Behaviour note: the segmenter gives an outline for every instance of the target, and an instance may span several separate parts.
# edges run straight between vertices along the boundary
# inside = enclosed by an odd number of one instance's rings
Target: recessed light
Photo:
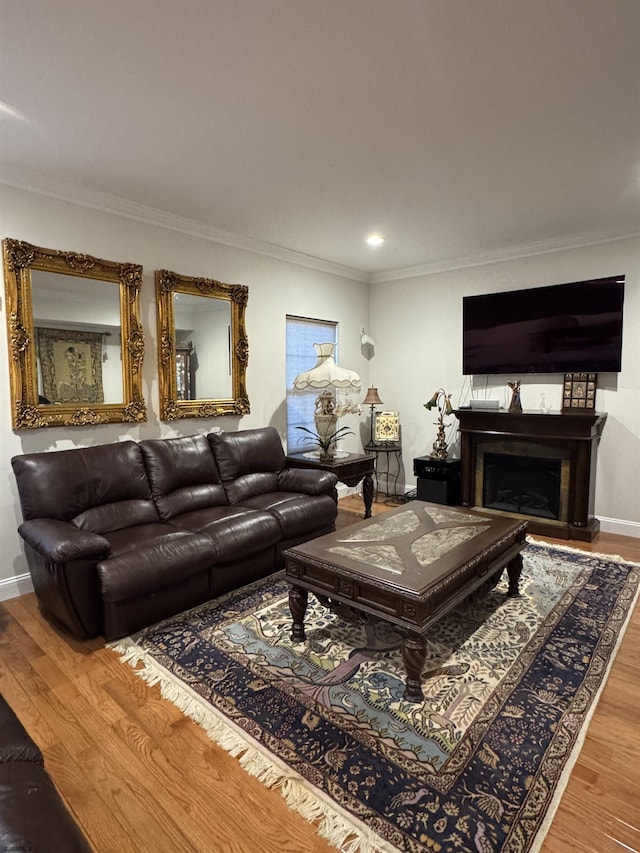
[[[384,242],[384,237],[377,234],[373,234],[366,238],[366,243],[371,247],[377,247],[381,246]]]

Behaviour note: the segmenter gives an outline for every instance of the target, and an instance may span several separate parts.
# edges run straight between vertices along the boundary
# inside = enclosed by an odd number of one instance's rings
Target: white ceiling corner
[[[640,234],[640,4],[634,0],[538,0],[534,3],[494,0],[369,0],[306,2],[295,0],[166,0],[150,3],[109,0],[0,0],[0,100],[15,112],[0,114],[0,181],[361,281],[385,281]],[[372,251],[363,240],[374,229],[386,237],[385,245]]]

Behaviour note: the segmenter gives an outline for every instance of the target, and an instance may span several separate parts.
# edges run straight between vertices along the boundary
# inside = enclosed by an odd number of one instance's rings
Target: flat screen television
[[[621,365],[624,288],[625,276],[607,278],[498,293],[463,297],[463,374],[516,374],[582,372],[620,372]]]

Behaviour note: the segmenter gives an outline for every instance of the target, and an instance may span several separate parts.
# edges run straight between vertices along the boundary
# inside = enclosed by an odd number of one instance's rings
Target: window
[[[300,373],[313,367],[316,362],[314,344],[328,342],[337,343],[337,323],[291,316],[286,316],[286,369],[287,407],[287,453],[301,453],[316,449],[310,437],[295,428],[301,425],[315,431],[314,418],[315,394],[292,394],[293,379]]]

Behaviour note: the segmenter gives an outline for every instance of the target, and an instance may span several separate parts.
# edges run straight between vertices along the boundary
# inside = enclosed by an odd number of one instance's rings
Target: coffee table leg
[[[289,604],[290,610],[293,620],[293,624],[291,636],[292,641],[297,642],[301,642],[305,640],[304,619],[308,601],[308,591],[304,588],[292,585],[289,592]]]
[[[511,560],[507,566],[508,578],[509,583],[508,592],[508,597],[515,597],[519,596],[519,581],[521,574],[523,562],[522,555],[519,553]]]
[[[406,683],[404,697],[407,701],[418,703],[424,700],[421,684],[421,677],[426,657],[426,640],[423,636],[414,634],[404,634],[402,640],[402,655],[406,673]]]
[[[373,479],[371,473],[364,476],[362,490],[365,509],[364,519],[370,518],[372,514],[371,511],[374,491],[373,484]]]

